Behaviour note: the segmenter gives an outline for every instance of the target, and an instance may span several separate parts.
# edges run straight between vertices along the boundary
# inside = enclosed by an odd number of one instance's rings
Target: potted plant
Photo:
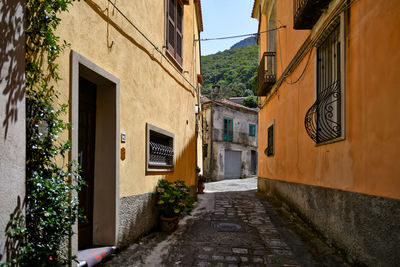
[[[158,181],[155,194],[156,196],[156,206],[160,213],[160,217],[161,229],[166,232],[170,232],[176,229],[180,215],[190,214],[190,212],[193,208],[193,204],[194,200],[189,194],[189,187],[185,185],[184,181],[178,180],[174,182],[169,182],[163,179]]]
[[[204,186],[205,188],[204,184],[207,180],[206,177],[202,176],[204,175],[199,174],[197,177],[198,183],[198,187],[197,185],[198,192],[199,194],[203,194],[204,192]]]

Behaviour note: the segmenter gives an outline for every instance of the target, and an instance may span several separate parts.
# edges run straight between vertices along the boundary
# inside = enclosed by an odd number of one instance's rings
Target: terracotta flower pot
[[[165,217],[161,215],[160,218],[161,230],[164,232],[171,232],[175,230],[177,228],[179,220],[178,216],[177,216],[170,218]]]
[[[204,192],[204,183],[199,181],[198,184],[198,194],[203,194]]]

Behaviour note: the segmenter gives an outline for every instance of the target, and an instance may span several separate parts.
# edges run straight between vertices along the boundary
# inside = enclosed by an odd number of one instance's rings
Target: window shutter
[[[267,156],[273,156],[274,154],[274,125],[271,125],[268,129],[268,143],[267,152]]]
[[[172,57],[176,59],[179,64],[182,65],[183,61],[183,6],[181,1],[177,0],[167,0],[166,5],[167,9],[166,14],[166,46],[169,53]]]
[[[229,121],[229,141],[232,141],[233,139],[233,121],[231,118]]]

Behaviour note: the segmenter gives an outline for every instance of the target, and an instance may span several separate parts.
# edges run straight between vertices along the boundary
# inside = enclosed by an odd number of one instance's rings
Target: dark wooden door
[[[84,218],[79,220],[78,229],[78,248],[82,249],[90,247],[93,245],[93,215],[94,169],[95,147],[95,132],[96,110],[96,85],[80,77],[79,84],[79,126],[78,161],[82,168],[81,174],[87,185],[83,187],[79,195],[79,206],[80,210],[83,210]]]

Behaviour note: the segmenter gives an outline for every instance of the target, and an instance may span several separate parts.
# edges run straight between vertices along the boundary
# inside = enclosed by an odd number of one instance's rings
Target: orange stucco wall
[[[310,62],[303,77],[294,86],[284,82],[275,94],[259,112],[259,177],[295,182],[400,199],[400,115],[400,93],[397,76],[400,72],[400,17],[397,13],[400,9],[400,1],[374,0],[353,1],[347,17],[345,44],[346,53],[345,60],[345,118],[346,136],[344,140],[335,143],[317,146],[307,135],[304,125],[305,114],[315,100],[315,47],[312,51]],[[287,28],[280,30],[277,48],[277,79],[281,74],[311,31],[303,31],[293,30],[293,1],[289,0],[277,1],[277,26],[287,25]],[[275,124],[275,156],[267,157],[263,152],[267,145],[267,128],[273,120]],[[293,73],[286,80],[293,81],[300,76],[306,64],[308,54]],[[260,28],[260,32],[266,29]]]

